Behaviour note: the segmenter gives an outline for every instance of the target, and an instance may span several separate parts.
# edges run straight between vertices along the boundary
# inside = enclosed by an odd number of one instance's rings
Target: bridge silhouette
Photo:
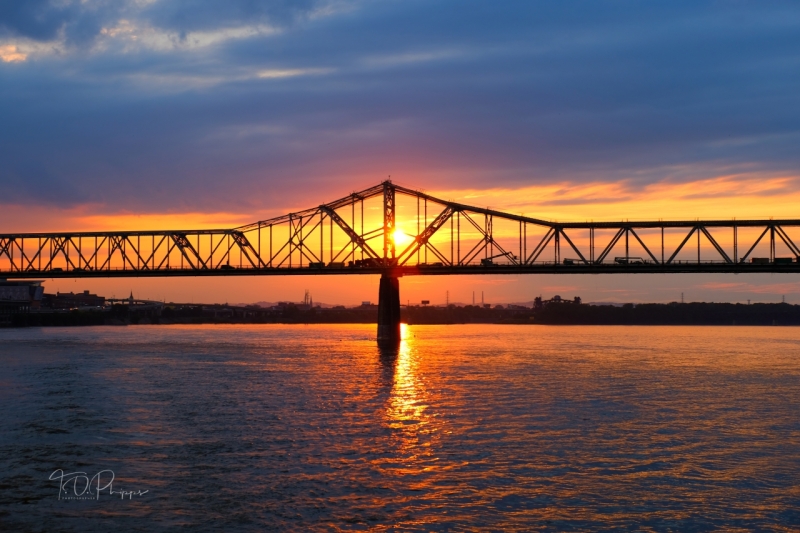
[[[800,229],[800,219],[636,221],[604,222],[556,222],[448,201],[386,181],[378,185],[319,206],[232,229],[31,233],[0,234],[0,278],[57,278],[272,275],[380,275],[378,340],[398,340],[400,319],[399,277],[414,275],[499,274],[702,273],[800,273],[800,250],[789,234]]]

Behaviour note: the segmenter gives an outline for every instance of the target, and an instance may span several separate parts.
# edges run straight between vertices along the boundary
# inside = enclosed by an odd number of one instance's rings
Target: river
[[[800,327],[600,327],[485,325],[405,326],[399,350],[379,351],[373,325],[206,325],[64,328],[0,330],[0,529],[8,531],[251,531],[476,531],[640,530],[645,531],[796,530],[800,524]],[[77,472],[84,472],[101,491],[86,490]]]

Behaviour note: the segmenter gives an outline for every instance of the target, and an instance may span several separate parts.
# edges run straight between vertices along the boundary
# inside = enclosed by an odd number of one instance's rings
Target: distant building
[[[536,297],[534,300],[534,309],[540,309],[548,305],[555,304],[555,305],[564,304],[571,304],[580,305],[582,301],[581,297],[577,296],[572,300],[562,299],[561,295],[555,295],[552,299],[548,300],[544,300],[540,297]]]
[[[5,324],[9,323],[11,315],[21,313],[26,313],[33,309],[38,309],[41,305],[44,289],[41,285],[43,281],[9,281],[4,279],[0,279],[0,323]]]
[[[105,304],[105,297],[90,293],[87,289],[81,293],[65,293],[57,292],[55,295],[51,294],[44,294],[43,306],[55,309],[67,309],[91,307],[103,307]]]

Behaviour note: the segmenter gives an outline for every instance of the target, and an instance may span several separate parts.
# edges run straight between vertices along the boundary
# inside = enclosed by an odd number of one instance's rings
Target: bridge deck
[[[316,268],[302,267],[208,269],[176,268],[151,270],[145,269],[79,270],[52,270],[0,271],[0,279],[58,278],[169,277],[238,276],[278,276],[295,275],[308,276],[331,275],[380,275],[387,274],[394,276],[481,275],[558,274],[643,274],[678,273],[800,273],[800,263],[780,264],[762,264],[714,262],[686,262],[663,264],[618,264],[614,263],[565,265],[560,263],[540,263],[529,265],[498,264],[490,266],[477,265],[439,266],[403,266],[391,268],[327,267]]]

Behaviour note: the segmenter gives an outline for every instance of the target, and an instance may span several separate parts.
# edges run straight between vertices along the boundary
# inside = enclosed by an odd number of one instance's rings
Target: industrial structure
[[[386,181],[378,185],[320,206],[232,229],[0,234],[0,277],[9,278],[283,275],[380,275],[378,340],[399,338],[399,277],[411,275],[577,273],[742,273],[749,272],[800,273],[800,249],[789,234],[800,231],[800,219],[640,221],[606,222],[556,222],[448,201]]]
[[[4,325],[10,323],[11,316],[18,313],[26,313],[33,309],[37,309],[41,306],[44,290],[42,286],[42,280],[33,280],[25,281],[17,280],[9,281],[5,279],[0,279],[0,325]]]

